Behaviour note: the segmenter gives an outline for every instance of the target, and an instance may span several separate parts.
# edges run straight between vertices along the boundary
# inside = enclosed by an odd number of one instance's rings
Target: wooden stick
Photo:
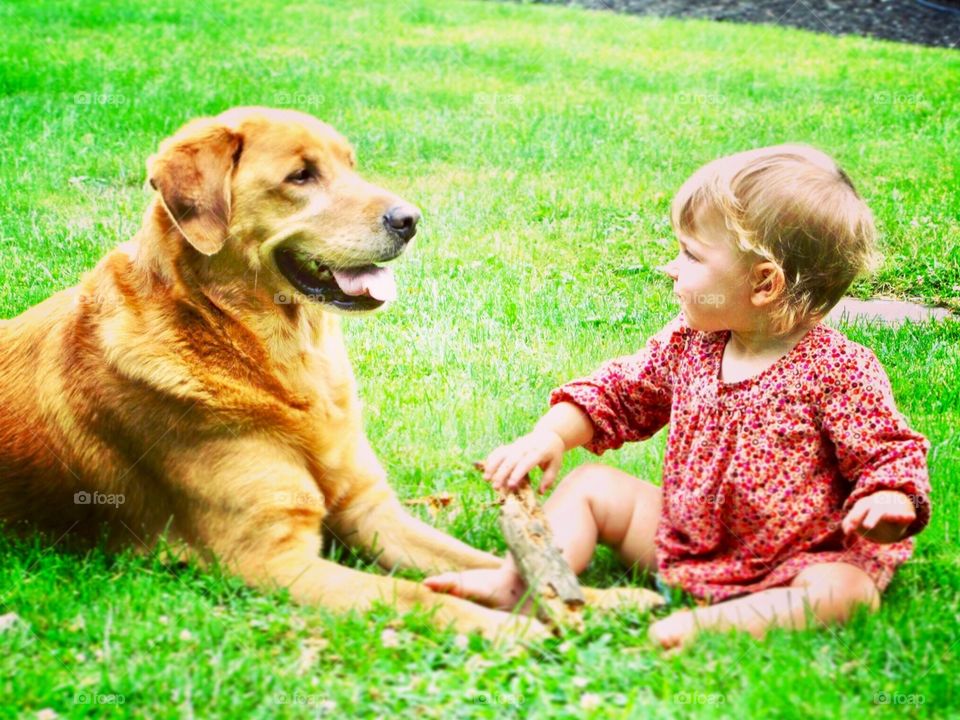
[[[548,522],[528,480],[515,491],[506,492],[498,491],[498,498],[501,505],[500,526],[509,549],[528,588],[538,618],[560,635],[567,630],[583,631],[582,609],[586,601],[576,576],[554,543]],[[482,471],[482,463],[476,463],[476,467]]]

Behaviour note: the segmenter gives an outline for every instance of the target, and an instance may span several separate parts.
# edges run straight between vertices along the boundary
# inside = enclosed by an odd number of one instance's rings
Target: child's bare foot
[[[426,578],[423,583],[433,591],[442,592],[472,600],[496,609],[512,610],[526,593],[526,587],[521,577],[511,569],[497,568],[499,569],[482,569],[459,572],[450,572]]]
[[[665,650],[675,649],[679,650],[691,644],[697,633],[695,618],[693,612],[688,610],[680,610],[652,624],[648,633],[651,640]]]

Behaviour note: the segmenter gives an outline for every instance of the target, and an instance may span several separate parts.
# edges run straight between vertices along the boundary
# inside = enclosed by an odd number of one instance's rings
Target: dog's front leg
[[[546,629],[534,619],[485,608],[462,599],[434,592],[415,582],[358,571],[321,558],[321,527],[327,514],[324,497],[296,457],[283,458],[283,450],[260,441],[226,441],[218,445],[212,442],[178,463],[169,490],[178,497],[175,523],[199,551],[217,556],[225,566],[252,585],[261,588],[287,588],[295,602],[321,605],[332,610],[366,610],[380,600],[405,612],[417,607],[436,610],[435,621],[444,626],[452,624],[460,633],[478,630],[488,637],[546,637]]]
[[[296,528],[302,524],[298,521],[288,528],[293,532],[280,542],[235,558],[231,565],[249,584],[263,588],[286,588],[297,603],[316,604],[335,611],[355,610],[366,611],[379,601],[393,606],[402,613],[418,607],[434,611],[433,620],[438,627],[444,628],[451,625],[460,633],[477,631],[489,639],[508,642],[518,638],[543,639],[550,635],[545,627],[533,618],[490,609],[456,597],[432,592],[421,584],[397,578],[379,576],[344,567],[318,557],[319,534],[311,531],[299,532]]]
[[[362,440],[355,465],[346,471],[354,474],[353,487],[357,489],[343,506],[338,508],[325,519],[325,525],[332,534],[346,544],[377,556],[378,563],[386,569],[411,568],[432,572],[500,567],[502,560],[496,556],[477,549],[421,521],[407,512],[386,480],[384,472],[366,441]]]
[[[288,508],[270,515],[268,522],[271,530],[263,534],[257,547],[241,542],[241,553],[230,547],[223,547],[221,555],[228,559],[228,566],[253,586],[265,589],[286,588],[297,603],[318,605],[334,611],[368,611],[377,601],[389,604],[402,613],[418,608],[434,611],[433,622],[440,628],[452,626],[460,633],[478,631],[490,640],[510,642],[519,638],[544,639],[550,635],[545,627],[533,618],[490,609],[456,597],[432,592],[421,584],[397,578],[380,576],[344,567],[319,557],[320,538],[317,526],[308,524],[310,508],[302,507],[285,519]],[[251,517],[249,525],[261,524]]]
[[[412,568],[430,572],[500,567],[502,560],[495,555],[476,549],[412,516],[405,510],[392,490],[384,484],[372,487],[348,507],[330,515],[324,523],[338,539],[351,546],[375,555],[379,564],[386,569],[399,568]]]

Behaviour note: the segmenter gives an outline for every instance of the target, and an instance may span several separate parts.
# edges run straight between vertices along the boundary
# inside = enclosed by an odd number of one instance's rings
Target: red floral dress
[[[595,426],[594,438],[586,447],[598,455],[625,442],[646,439],[669,423],[662,487],[663,509],[656,536],[657,561],[660,579],[710,602],[787,584],[804,568],[816,563],[845,562],[865,570],[882,592],[890,582],[895,568],[909,558],[913,549],[912,537],[886,546],[857,537],[845,538],[839,524],[857,500],[880,490],[897,490],[911,497],[918,515],[908,534],[918,533],[929,521],[930,505],[926,455],[930,442],[910,428],[895,407],[888,379],[873,352],[823,324],[818,324],[788,353],[757,376],[729,384],[719,380],[722,355],[730,332],[704,333],[691,329],[681,315],[655,336],[636,354],[606,362],[593,374],[553,390],[550,403],[572,402],[586,412]]]

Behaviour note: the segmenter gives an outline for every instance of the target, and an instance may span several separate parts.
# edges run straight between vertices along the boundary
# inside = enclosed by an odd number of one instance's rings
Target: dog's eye
[[[315,180],[317,176],[315,171],[310,167],[305,167],[288,175],[285,181],[297,185],[303,185]]]

